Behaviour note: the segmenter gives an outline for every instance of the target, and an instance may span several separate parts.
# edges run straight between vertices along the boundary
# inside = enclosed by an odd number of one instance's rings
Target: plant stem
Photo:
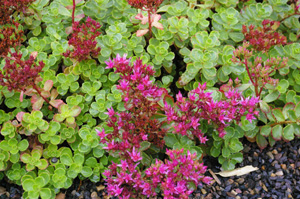
[[[50,103],[50,101],[42,95],[42,94],[38,87],[34,84],[33,87],[38,93],[48,104],[52,106]],[[55,107],[54,106],[54,108],[55,108]]]
[[[75,0],[73,0],[73,4],[72,17],[72,24],[74,24],[75,18],[75,11],[76,5]]]
[[[259,97],[261,95],[263,88],[263,86],[262,86],[259,93]]]
[[[277,126],[275,125],[281,124],[279,125],[284,124],[289,124],[296,123],[300,122],[300,120],[295,120],[297,121],[284,121],[276,123],[270,124],[270,127]]]
[[[259,97],[262,90],[262,88],[261,88],[259,93],[258,91],[258,81],[256,76],[255,79],[255,83],[254,80],[252,78],[250,73],[248,63],[246,58],[244,62],[241,63],[245,64],[246,69],[251,82],[255,88],[255,91],[256,97]]]
[[[298,12],[294,12],[296,13],[290,14],[289,15],[285,17],[278,21],[280,22],[280,23],[287,19],[288,18],[295,15],[299,15],[300,13]]]
[[[252,82],[253,85],[255,85],[255,84],[250,74],[248,63],[246,58],[244,62],[241,63],[245,64],[246,69],[251,82]]]
[[[150,37],[149,38],[153,37],[152,36],[152,25],[151,18],[151,14],[150,10],[146,11],[148,12],[148,17],[149,29],[149,33]]]
[[[254,83],[256,97],[259,97],[258,86],[258,79],[256,75],[255,77],[255,85]]]

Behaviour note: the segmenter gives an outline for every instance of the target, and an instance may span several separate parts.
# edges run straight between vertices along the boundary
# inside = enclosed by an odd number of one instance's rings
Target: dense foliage
[[[280,140],[290,141],[300,136],[300,43],[299,1],[265,0],[259,3],[254,0],[245,1],[231,0],[76,0],[2,0],[0,8],[0,179],[4,178],[24,188],[23,198],[53,198],[63,189],[69,188],[75,178],[86,179],[97,182],[105,178],[108,194],[122,198],[146,198],[161,194],[166,198],[187,198],[200,183],[210,183],[210,178],[205,175],[206,167],[202,162],[203,155],[216,157],[224,170],[230,170],[243,160],[241,138],[246,137],[249,141],[254,142],[262,149]]]

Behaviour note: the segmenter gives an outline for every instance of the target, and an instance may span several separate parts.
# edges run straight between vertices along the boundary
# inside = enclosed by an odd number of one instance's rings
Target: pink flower
[[[109,177],[111,174],[110,170],[105,170],[103,173],[104,176]]]
[[[97,128],[96,130],[97,134],[101,139],[101,140],[105,138],[106,136],[105,130],[104,129],[101,131],[100,132]]]
[[[192,127],[195,129],[200,125],[199,122],[200,118],[195,118],[194,116],[191,120]]]
[[[108,107],[108,112],[105,113],[110,117],[113,117],[115,113],[113,107],[109,108]]]
[[[144,85],[143,84],[139,84],[137,87],[137,89],[141,90],[142,92],[144,89]]]
[[[148,140],[148,135],[146,134],[142,136],[142,140],[144,141]]]
[[[128,166],[128,164],[126,160],[121,160],[121,164],[116,165],[120,167],[124,170],[126,170]]]
[[[128,152],[132,160],[135,162],[142,160],[142,158],[139,151],[138,153],[135,149],[135,147],[133,147],[132,153]]]
[[[114,140],[112,142],[107,144],[107,147],[103,147],[103,149],[110,150],[114,149],[115,145]]]
[[[202,180],[204,183],[209,184],[211,183],[212,178],[205,176]]]
[[[201,143],[203,144],[206,143],[206,141],[208,141],[207,137],[203,136],[200,136],[198,137],[200,142]]]
[[[246,117],[246,119],[250,121],[252,124],[252,120],[257,119],[252,115],[254,114],[247,114]]]
[[[120,89],[124,90],[128,90],[127,89],[129,85],[129,82],[125,80],[122,80],[120,83]]]
[[[121,195],[121,194],[123,190],[123,188],[118,187],[120,186],[115,185],[112,190],[113,192],[114,190],[115,195],[113,196],[117,196]]]
[[[184,99],[180,91],[179,91],[177,95],[176,96],[177,101],[181,103],[185,100],[182,99]]]

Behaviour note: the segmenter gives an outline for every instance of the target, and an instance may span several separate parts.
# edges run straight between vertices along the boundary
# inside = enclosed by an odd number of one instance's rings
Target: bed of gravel
[[[300,198],[300,139],[296,139],[290,142],[278,142],[272,147],[268,147],[264,150],[260,150],[255,143],[245,142],[244,153],[244,161],[236,167],[242,167],[247,165],[251,165],[259,169],[243,176],[221,177],[216,174],[216,178],[211,185],[200,187],[195,193],[193,198],[198,199],[211,199],[216,198],[239,199],[264,199],[262,198],[279,199],[292,198],[296,199]],[[209,159],[205,159],[205,163],[213,174],[220,171],[220,166],[215,159],[207,158]],[[209,172],[208,175],[212,176]]]
[[[250,165],[259,169],[246,175],[240,176],[222,177],[214,173],[220,172],[220,166],[216,158],[204,157],[204,162],[208,167],[207,175],[214,178],[213,183],[209,185],[198,186],[198,188],[190,198],[193,199],[213,199],[218,198],[223,199],[262,199],[266,198],[275,199],[284,199],[289,198],[300,199],[300,139],[296,139],[290,142],[278,142],[272,147],[268,147],[264,150],[260,150],[255,143],[251,143],[245,140],[244,143],[244,161],[236,167],[242,167]],[[62,190],[60,195],[58,195],[56,199],[116,199],[116,197],[109,197],[105,190],[104,182],[94,183],[87,180],[81,182],[79,179],[75,179],[73,185],[67,190]],[[0,183],[0,199],[12,198],[15,199],[20,199],[23,191],[21,187],[11,184],[4,179]]]

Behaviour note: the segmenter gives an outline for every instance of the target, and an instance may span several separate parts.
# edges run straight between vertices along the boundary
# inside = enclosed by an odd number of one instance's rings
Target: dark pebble
[[[57,163],[58,159],[54,157],[54,158],[51,159],[52,164],[53,163]]]
[[[91,196],[90,198],[91,194],[89,191],[85,191],[83,195],[84,197],[84,199],[91,199]]]
[[[225,187],[224,192],[229,192],[231,190],[232,186],[233,185],[229,185]]]

